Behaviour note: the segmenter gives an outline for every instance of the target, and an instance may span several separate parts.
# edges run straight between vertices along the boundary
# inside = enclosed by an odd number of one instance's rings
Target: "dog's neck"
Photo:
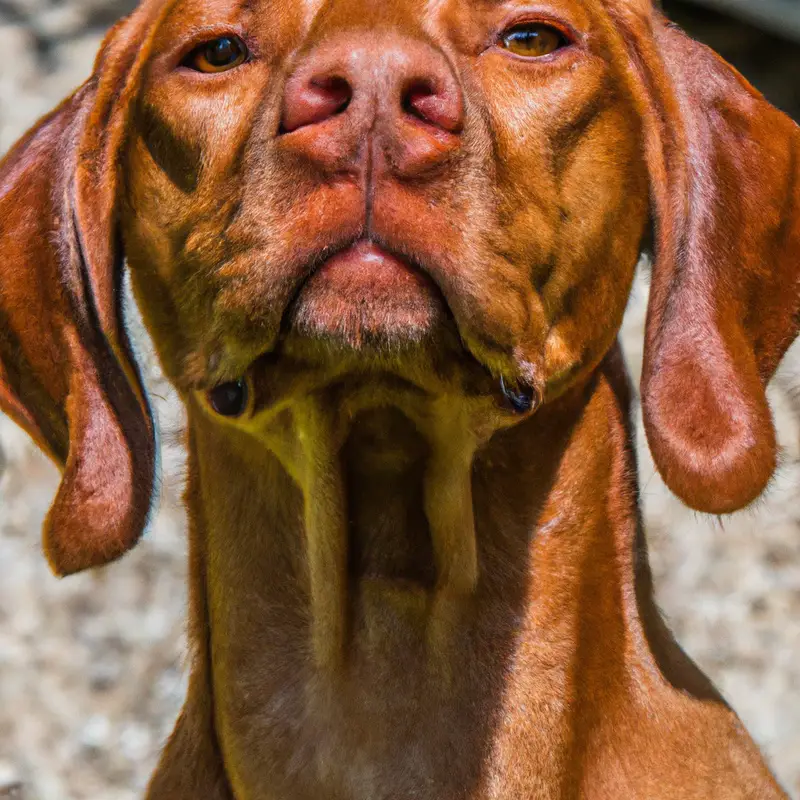
[[[653,651],[670,645],[658,642],[638,516],[635,465],[629,433],[627,387],[618,355],[611,357],[591,382],[518,425],[499,432],[479,447],[444,431],[438,465],[432,444],[404,416],[390,410],[364,413],[340,440],[324,443],[325,422],[311,419],[316,431],[285,426],[282,444],[254,448],[248,434],[224,429],[195,408],[191,414],[190,510],[196,558],[195,611],[208,638],[209,681],[213,684],[214,718],[227,773],[239,797],[379,797],[381,785],[393,785],[397,796],[414,796],[419,786],[431,786],[431,797],[457,796],[494,778],[481,771],[489,756],[505,782],[514,781],[514,748],[524,746],[543,778],[588,745],[594,725],[632,667],[654,668]],[[572,696],[569,709],[553,700]],[[312,458],[303,448],[313,434]],[[575,714],[583,719],[578,740]]]

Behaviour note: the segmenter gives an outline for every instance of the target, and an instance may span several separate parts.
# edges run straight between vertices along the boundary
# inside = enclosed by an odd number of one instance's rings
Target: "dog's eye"
[[[548,55],[566,46],[568,42],[564,34],[556,28],[542,23],[526,23],[515,26],[501,35],[500,43],[503,48],[516,55],[531,58],[540,58]]]
[[[225,36],[205,43],[191,52],[184,64],[190,68],[203,73],[218,73],[230,70],[244,63],[248,56],[247,48],[243,41],[235,36]]]

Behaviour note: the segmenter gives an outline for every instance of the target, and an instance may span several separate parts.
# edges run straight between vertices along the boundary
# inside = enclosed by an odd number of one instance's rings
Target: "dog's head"
[[[54,569],[69,572],[110,560],[135,543],[145,522],[153,481],[154,431],[121,320],[119,290],[123,259],[166,371],[183,393],[202,392],[222,415],[244,412],[246,383],[260,392],[265,371],[395,370],[422,383],[419,364],[437,375],[426,388],[460,385],[488,394],[501,382],[518,410],[553,400],[592,373],[617,337],[637,259],[652,230],[655,248],[642,394],[648,435],[657,464],[671,488],[693,507],[714,512],[734,511],[758,497],[775,469],[776,443],[764,388],[800,325],[800,133],[794,123],[767,104],[730,66],[668,24],[648,0],[551,0],[536,4],[455,0],[308,0],[289,4],[275,0],[151,0],[110,32],[89,82],[13,150],[0,170],[0,314],[0,402],[66,470],[45,538]],[[441,365],[457,363],[456,378]]]

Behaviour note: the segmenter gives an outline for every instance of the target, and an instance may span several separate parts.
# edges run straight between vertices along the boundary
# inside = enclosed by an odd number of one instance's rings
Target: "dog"
[[[147,0],[107,35],[90,80],[24,137],[0,165],[0,404],[63,469],[63,478],[44,528],[45,553],[59,576],[107,564],[133,548],[147,524],[156,480],[156,437],[145,389],[128,339],[120,297],[125,269],[162,365],[187,407],[191,670],[187,700],[147,794],[153,800],[329,800],[569,798],[775,798],[786,797],[735,714],[672,638],[656,609],[639,509],[629,384],[616,340],[637,262],[650,249],[653,263],[641,397],[649,446],[666,484],[694,510],[725,515],[756,501],[776,470],[776,439],[764,389],[800,328],[800,130],[721,59],[670,24],[650,0],[548,0],[535,4],[456,0]]]

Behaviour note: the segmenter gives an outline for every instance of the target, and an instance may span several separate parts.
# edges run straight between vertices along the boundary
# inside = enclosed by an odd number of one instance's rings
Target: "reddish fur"
[[[648,220],[654,220],[656,248],[642,391],[647,433],[659,469],[672,489],[694,508],[721,513],[744,507],[760,494],[775,469],[775,437],[763,390],[800,325],[800,132],[719,58],[666,24],[648,0],[551,0],[546,11],[579,33],[576,48],[532,67],[488,46],[509,12],[490,3],[334,0],[307,3],[151,0],[109,34],[91,80],[18,145],[0,166],[0,403],[65,469],[45,534],[48,556],[60,574],[106,563],[134,545],[146,522],[153,482],[154,433],[120,318],[118,291],[123,252],[160,359],[188,405],[193,667],[187,702],[149,791],[154,800],[445,798],[783,797],[741,723],[670,637],[655,608],[639,514],[626,379],[615,341]],[[256,57],[238,70],[209,79],[174,69],[188,48],[228,31],[241,31]],[[352,260],[314,272],[323,253],[344,247],[367,233],[412,263],[386,262],[376,283]],[[246,374],[253,404],[241,421],[224,421],[209,413],[203,390]],[[539,412],[516,419],[493,396],[499,377],[545,396]],[[343,71],[356,90],[346,112],[331,118],[340,101],[308,94],[307,78]],[[391,101],[407,85],[417,85],[409,110]],[[419,75],[432,77],[432,94],[419,93]]]

